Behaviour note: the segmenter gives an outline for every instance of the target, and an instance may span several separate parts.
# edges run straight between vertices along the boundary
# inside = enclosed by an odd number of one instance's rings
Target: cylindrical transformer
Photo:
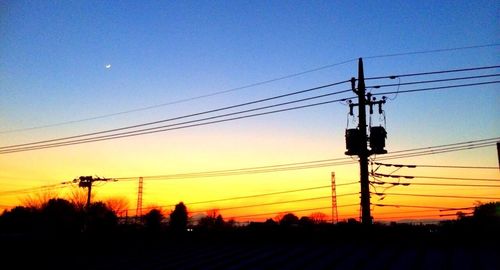
[[[384,149],[385,147],[385,142],[387,135],[387,133],[384,127],[380,126],[370,127],[370,137],[369,139],[371,151],[374,154],[385,154],[388,152]]]
[[[348,150],[344,153],[347,155],[357,155],[360,153],[361,139],[361,134],[359,129],[355,128],[353,129],[347,129],[345,133],[346,145],[346,149]]]

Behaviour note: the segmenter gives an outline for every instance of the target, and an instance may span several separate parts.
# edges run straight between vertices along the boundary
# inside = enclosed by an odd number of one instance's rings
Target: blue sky
[[[3,1],[0,6],[0,130],[4,131],[75,120],[160,104],[234,88],[355,58],[397,53],[499,43],[499,1],[118,1]],[[220,155],[252,155],[254,165],[278,161],[287,162],[342,156],[347,107],[336,103],[317,108],[198,128],[150,137],[168,153],[168,142],[177,141],[175,155],[189,149],[194,159],[207,159]],[[437,92],[400,95],[386,106],[389,149],[400,149],[499,136],[500,132],[498,85]],[[0,134],[1,145],[46,139],[156,120],[266,97],[347,79],[357,75],[357,62],[352,62],[280,81],[199,100],[133,113],[80,123],[27,131]],[[364,60],[366,76],[396,74],[492,65],[499,64],[499,46],[478,49],[439,53],[368,59]],[[89,144],[87,150],[71,147],[65,148],[70,157],[90,155],[92,150],[102,154],[106,150],[132,154],[147,154],[136,149],[129,151],[123,149],[129,140],[122,143]],[[19,159],[54,158],[52,169],[58,166],[57,149],[14,154]],[[247,150],[238,152],[236,147],[219,152],[226,139],[239,146],[253,141]],[[22,169],[22,164],[11,167],[4,165],[3,171],[12,170],[12,176]],[[486,159],[490,166],[497,161],[491,150]],[[298,144],[306,145],[296,154],[284,148],[292,149]],[[134,144],[147,144],[150,139],[133,139]],[[83,170],[76,165],[72,173],[78,175]],[[101,163],[110,162],[111,157],[103,155]],[[243,157],[236,167],[246,167]],[[180,142],[176,136],[192,139]],[[192,149],[205,146],[202,153]],[[92,163],[83,169],[92,170]],[[142,167],[141,173],[151,173]],[[182,168],[190,167],[187,160]],[[6,162],[8,154],[0,158]]]
[[[130,109],[213,92],[243,85],[357,57],[409,51],[493,43],[498,42],[498,3],[494,1],[372,1],[348,2],[326,1],[297,2],[291,1],[251,2],[241,1],[184,1],[167,3],[154,1],[123,1],[119,3],[96,1],[75,1],[68,3],[53,1],[33,2],[15,1],[2,4],[1,32],[4,40],[0,46],[3,111],[8,115],[7,124],[19,127],[32,125],[33,121],[48,123]],[[367,64],[367,74],[383,74],[387,72],[401,72],[453,66],[495,63],[498,48],[441,55],[425,55],[395,59],[382,59]],[[260,96],[280,88],[300,88],[355,75],[355,65],[350,64],[274,85],[241,91],[241,96]],[[111,70],[103,69],[107,63],[113,65]],[[228,95],[226,100],[233,99],[235,95]],[[21,114],[22,119],[10,120]],[[33,119],[33,109],[37,116]]]

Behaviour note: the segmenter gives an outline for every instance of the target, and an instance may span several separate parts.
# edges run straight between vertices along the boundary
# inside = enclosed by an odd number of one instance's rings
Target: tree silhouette
[[[313,220],[311,218],[304,216],[300,218],[298,222],[301,227],[309,228],[313,226],[314,224]]]
[[[321,212],[314,212],[309,215],[309,218],[316,224],[318,224],[325,223],[327,219],[327,215]]]
[[[496,224],[500,224],[500,202],[491,202],[489,203],[481,204],[475,207],[473,214],[473,218],[478,222],[483,224],[487,224],[491,225]]]
[[[64,199],[57,198],[53,198],[48,201],[46,205],[42,207],[41,212],[42,218],[46,229],[51,232],[61,233],[78,232],[81,226],[82,217],[80,212],[68,201]]]
[[[88,231],[95,232],[108,232],[114,229],[117,225],[118,219],[115,213],[102,202],[93,202],[87,211],[87,227]]]
[[[219,213],[219,209],[212,209],[207,211],[207,215],[199,220],[198,225],[200,229],[210,230],[214,229],[221,230],[225,226],[225,222],[223,218]]]
[[[164,216],[160,210],[156,209],[151,209],[148,213],[144,215],[144,224],[147,230],[152,231],[159,231],[161,228],[161,223],[164,218]]]
[[[223,228],[225,224],[225,222],[222,216],[222,215],[219,214],[216,218],[214,224],[215,228]]]
[[[31,207],[18,206],[8,211],[4,211],[0,218],[0,229],[3,231],[22,232],[35,230],[39,224],[39,220],[40,214],[38,209]]]
[[[170,220],[169,225],[172,230],[178,232],[182,232],[186,230],[188,222],[188,212],[186,207],[182,201],[175,206],[175,208],[170,215]]]
[[[299,218],[295,215],[292,213],[288,213],[287,215],[286,213],[280,221],[280,225],[285,226],[290,226],[298,224]]]
[[[265,219],[267,220],[263,223],[267,226],[273,226],[277,225],[277,223],[274,219],[268,218],[270,219]]]

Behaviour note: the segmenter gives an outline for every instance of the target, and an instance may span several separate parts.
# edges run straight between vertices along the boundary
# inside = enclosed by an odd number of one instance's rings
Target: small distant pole
[[[335,176],[335,172],[332,172],[331,175],[332,194],[332,224],[334,224],[338,223],[338,212],[337,208],[336,191]]]
[[[86,208],[87,210],[90,206],[91,200],[91,194],[93,182],[98,181],[108,181],[113,179],[106,178],[102,178],[98,177],[94,178],[91,176],[81,176],[78,178],[73,180],[73,182],[77,182],[79,183],[79,187],[86,188],[87,188],[88,191],[86,204]]]
[[[83,188],[87,188],[88,193],[87,194],[87,199],[85,209],[85,218],[83,228],[84,232],[85,231],[87,230],[88,222],[88,212],[90,208],[91,202],[91,198],[92,186],[94,182],[99,181],[107,181],[114,180],[109,178],[104,178],[88,176],[80,176],[80,177],[73,180],[73,184],[78,182],[79,187]]]

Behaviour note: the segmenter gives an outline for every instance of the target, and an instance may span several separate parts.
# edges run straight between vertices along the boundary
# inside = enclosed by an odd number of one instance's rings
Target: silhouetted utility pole
[[[373,114],[373,105],[379,104],[379,113],[382,113],[382,106],[385,102],[385,97],[379,101],[372,100],[371,93],[366,94],[366,91],[362,58],[360,58],[358,65],[358,85],[357,90],[355,85],[356,79],[351,77],[351,84],[353,92],[357,94],[359,103],[355,104],[349,101],[350,110],[350,114],[353,115],[353,107],[358,105],[359,119],[359,123],[358,128],[346,130],[346,144],[347,150],[346,155],[358,155],[360,167],[361,201],[361,218],[363,224],[372,224],[370,209],[369,173],[368,170],[368,159],[371,154],[384,154],[388,152],[384,150],[386,133],[384,127],[370,127],[370,144],[371,150],[368,149],[368,140],[366,120],[366,110],[365,106],[370,106],[370,114]]]
[[[366,104],[365,93],[366,89],[365,86],[363,64],[362,59],[359,59],[358,68],[358,90],[357,90],[359,109],[359,129],[362,137],[359,156],[360,170],[361,195],[362,217],[362,224],[371,224],[370,201],[369,183],[368,170],[368,158],[369,156],[367,148],[367,141],[366,118],[366,110],[365,106]]]
[[[88,189],[87,200],[86,204],[86,208],[87,210],[90,206],[91,198],[91,193],[93,182],[98,181],[108,181],[112,179],[106,178],[102,178],[98,177],[94,178],[91,176],[81,176],[78,178],[73,180],[73,182],[77,182],[79,183],[79,187],[86,188]]]

